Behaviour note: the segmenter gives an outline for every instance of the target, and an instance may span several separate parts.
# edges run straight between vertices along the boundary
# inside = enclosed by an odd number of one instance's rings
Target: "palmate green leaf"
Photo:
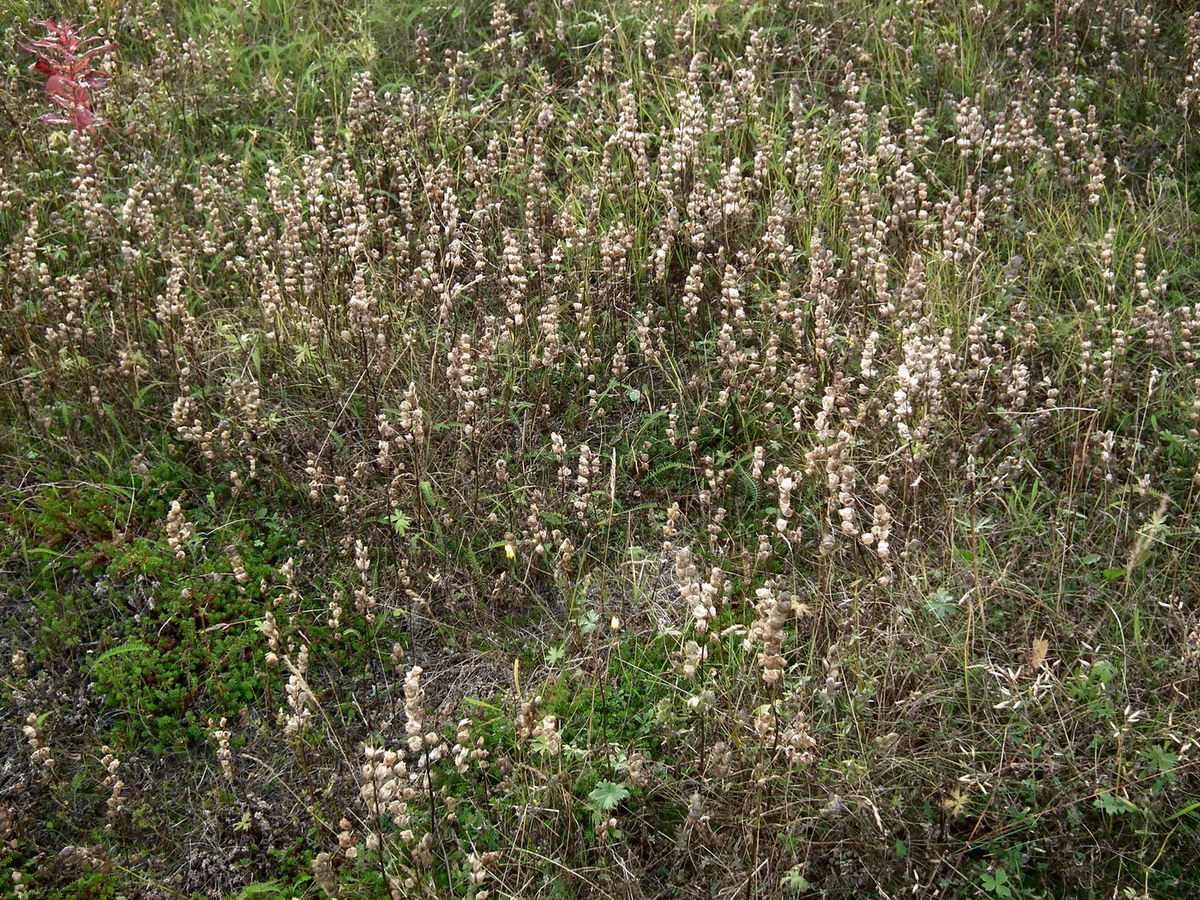
[[[1106,792],[1094,798],[1093,805],[1101,810],[1109,816],[1122,815],[1132,812],[1140,812],[1137,806],[1128,800],[1111,792]]]
[[[1012,896],[1012,889],[1009,885],[1009,877],[1003,868],[998,868],[994,874],[985,872],[981,877],[981,884],[984,890],[999,897],[1008,897]]]
[[[397,509],[392,512],[389,520],[396,534],[401,537],[405,536],[411,527],[412,523],[412,519],[401,510]]]
[[[624,800],[630,796],[629,791],[623,785],[602,779],[588,795],[588,799],[595,810],[602,812],[607,812],[613,810]]]
[[[925,605],[926,611],[940,621],[958,613],[957,603],[951,594],[944,590],[938,590],[927,598]]]
[[[304,366],[314,358],[316,354],[315,348],[307,343],[299,343],[293,346],[295,357],[295,365],[300,366]]]

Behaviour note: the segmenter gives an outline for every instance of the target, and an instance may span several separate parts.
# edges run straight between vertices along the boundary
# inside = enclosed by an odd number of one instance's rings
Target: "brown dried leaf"
[[[1049,649],[1049,641],[1044,638],[1037,638],[1032,642],[1032,646],[1028,658],[1027,667],[1029,672],[1036,672],[1044,665]]]

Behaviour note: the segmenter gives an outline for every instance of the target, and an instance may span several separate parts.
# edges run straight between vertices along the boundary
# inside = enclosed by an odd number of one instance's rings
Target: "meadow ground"
[[[1169,0],[786,0],[782,2],[377,0],[0,0],[0,697],[0,898],[780,898],[785,897],[1184,898],[1200,896],[1200,204],[1200,14]]]

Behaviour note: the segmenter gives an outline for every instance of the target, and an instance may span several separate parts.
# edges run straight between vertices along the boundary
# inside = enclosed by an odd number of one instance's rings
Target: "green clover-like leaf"
[[[629,797],[629,791],[623,785],[602,779],[588,795],[589,801],[596,810],[606,812],[613,810],[625,799]]]

